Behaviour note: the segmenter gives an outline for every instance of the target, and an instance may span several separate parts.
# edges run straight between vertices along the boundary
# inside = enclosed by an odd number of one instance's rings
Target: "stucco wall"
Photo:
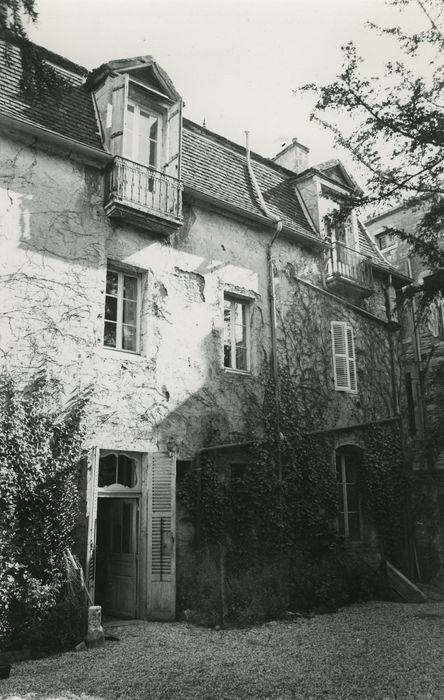
[[[5,212],[2,218],[2,309],[0,347],[9,366],[35,367],[45,357],[70,389],[79,385],[94,387],[90,417],[90,443],[109,448],[147,451],[174,447],[182,459],[190,458],[201,445],[240,439],[250,429],[263,397],[259,375],[270,359],[270,319],[268,301],[266,248],[272,234],[216,211],[189,204],[184,207],[184,226],[170,240],[109,221],[103,211],[103,178],[98,171],[44,151],[20,147],[14,142],[6,140],[2,152],[0,206]],[[324,392],[327,396],[325,422],[355,422],[386,417],[391,409],[387,331],[384,325],[315,290],[300,291],[299,277],[316,286],[322,286],[322,257],[281,236],[274,248],[276,283],[281,344],[301,343],[295,353],[311,362],[314,355],[326,378]],[[143,290],[140,355],[103,348],[103,310],[107,259],[141,274]],[[232,373],[223,369],[223,291],[241,294],[250,299],[251,372],[248,376]],[[359,394],[352,397],[334,391],[330,331],[330,320],[347,320],[355,327]],[[383,318],[383,293],[379,288],[373,299],[374,310]],[[311,322],[323,328],[321,335],[310,335]],[[301,314],[306,303],[311,307],[306,320]]]

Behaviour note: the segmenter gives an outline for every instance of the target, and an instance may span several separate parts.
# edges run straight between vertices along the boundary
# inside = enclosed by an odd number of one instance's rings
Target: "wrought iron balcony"
[[[182,211],[182,183],[178,179],[160,172],[150,167],[139,164],[116,155],[106,175],[106,191],[105,210],[108,216],[121,219],[140,227],[157,233],[168,234],[178,229],[183,224]]]
[[[326,267],[326,283],[328,288],[333,291],[340,294],[363,298],[372,294],[373,290],[373,272],[369,257],[361,254],[355,250],[348,247],[343,243],[337,241],[332,243],[329,256]]]

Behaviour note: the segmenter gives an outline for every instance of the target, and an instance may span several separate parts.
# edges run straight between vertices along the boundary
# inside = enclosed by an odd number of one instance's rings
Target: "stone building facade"
[[[404,437],[405,453],[411,466],[415,488],[416,536],[419,576],[426,582],[433,581],[443,585],[444,545],[444,441],[442,435],[444,415],[444,303],[442,296],[444,289],[442,272],[431,271],[419,257],[410,253],[409,244],[397,237],[391,229],[414,234],[418,225],[429,209],[430,203],[426,198],[413,203],[404,204],[381,213],[367,222],[368,229],[385,258],[400,271],[411,277],[413,281],[399,298],[400,316],[402,323],[402,381],[404,385],[404,404],[405,424]]]
[[[364,430],[379,425],[396,435],[399,418],[398,330],[394,290],[408,280],[382,257],[354,213],[339,222],[329,215],[357,185],[337,160],[308,168],[306,148],[294,141],[271,161],[182,117],[183,101],[167,75],[151,56],[111,62],[90,72],[41,48],[40,56],[58,79],[32,97],[23,94],[20,49],[10,45],[0,75],[1,167],[0,171],[1,273],[0,346],[3,366],[25,378],[43,363],[54,376],[63,379],[67,392],[92,386],[85,448],[89,454],[78,540],[92,596],[114,615],[162,619],[174,618],[176,553],[185,552],[190,530],[182,513],[176,514],[175,479],[203,450],[211,449],[225,465],[248,459],[248,442],[263,437],[264,374],[274,370],[276,380],[283,369],[298,382],[306,405],[307,431],[332,435],[332,470],[337,469],[343,536],[358,544],[364,539],[361,506],[350,503],[356,479],[355,456],[365,451]]]

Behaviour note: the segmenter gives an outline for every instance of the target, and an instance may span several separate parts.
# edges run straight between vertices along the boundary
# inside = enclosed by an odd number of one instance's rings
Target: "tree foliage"
[[[411,244],[412,252],[418,254],[431,268],[444,267],[444,254],[438,245],[443,226],[444,208],[444,6],[441,0],[385,0],[388,5],[396,6],[403,15],[416,10],[418,14],[417,30],[409,33],[400,26],[382,28],[370,23],[371,31],[391,40],[394,58],[386,63],[383,75],[367,77],[365,64],[352,41],[343,48],[344,63],[342,71],[331,84],[321,86],[310,84],[301,89],[315,92],[318,97],[311,117],[333,133],[337,144],[346,148],[365,169],[368,177],[368,194],[353,196],[352,206],[372,205],[386,208],[400,202],[426,198],[430,200],[430,209],[413,234],[391,229]]]

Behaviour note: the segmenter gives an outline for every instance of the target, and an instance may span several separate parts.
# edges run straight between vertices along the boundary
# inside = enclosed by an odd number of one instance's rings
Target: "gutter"
[[[0,113],[0,125],[4,125],[10,129],[32,135],[41,140],[68,151],[68,158],[73,153],[84,157],[87,163],[100,167],[104,167],[114,159],[112,154],[94,147],[89,146],[69,137],[64,136],[54,131],[41,126],[34,125],[19,118],[13,117]]]
[[[275,389],[274,394],[275,406],[276,428],[277,456],[280,521],[281,527],[283,523],[283,503],[282,480],[282,452],[280,424],[280,404],[281,396],[279,371],[277,353],[277,339],[276,306],[274,272],[272,253],[272,248],[279,235],[282,231],[283,226],[281,218],[269,209],[264,199],[252,167],[249,146],[249,132],[246,130],[246,162],[249,178],[257,198],[259,206],[267,218],[275,224],[275,230],[271,240],[267,247],[268,279],[271,332],[272,360],[272,366]]]

